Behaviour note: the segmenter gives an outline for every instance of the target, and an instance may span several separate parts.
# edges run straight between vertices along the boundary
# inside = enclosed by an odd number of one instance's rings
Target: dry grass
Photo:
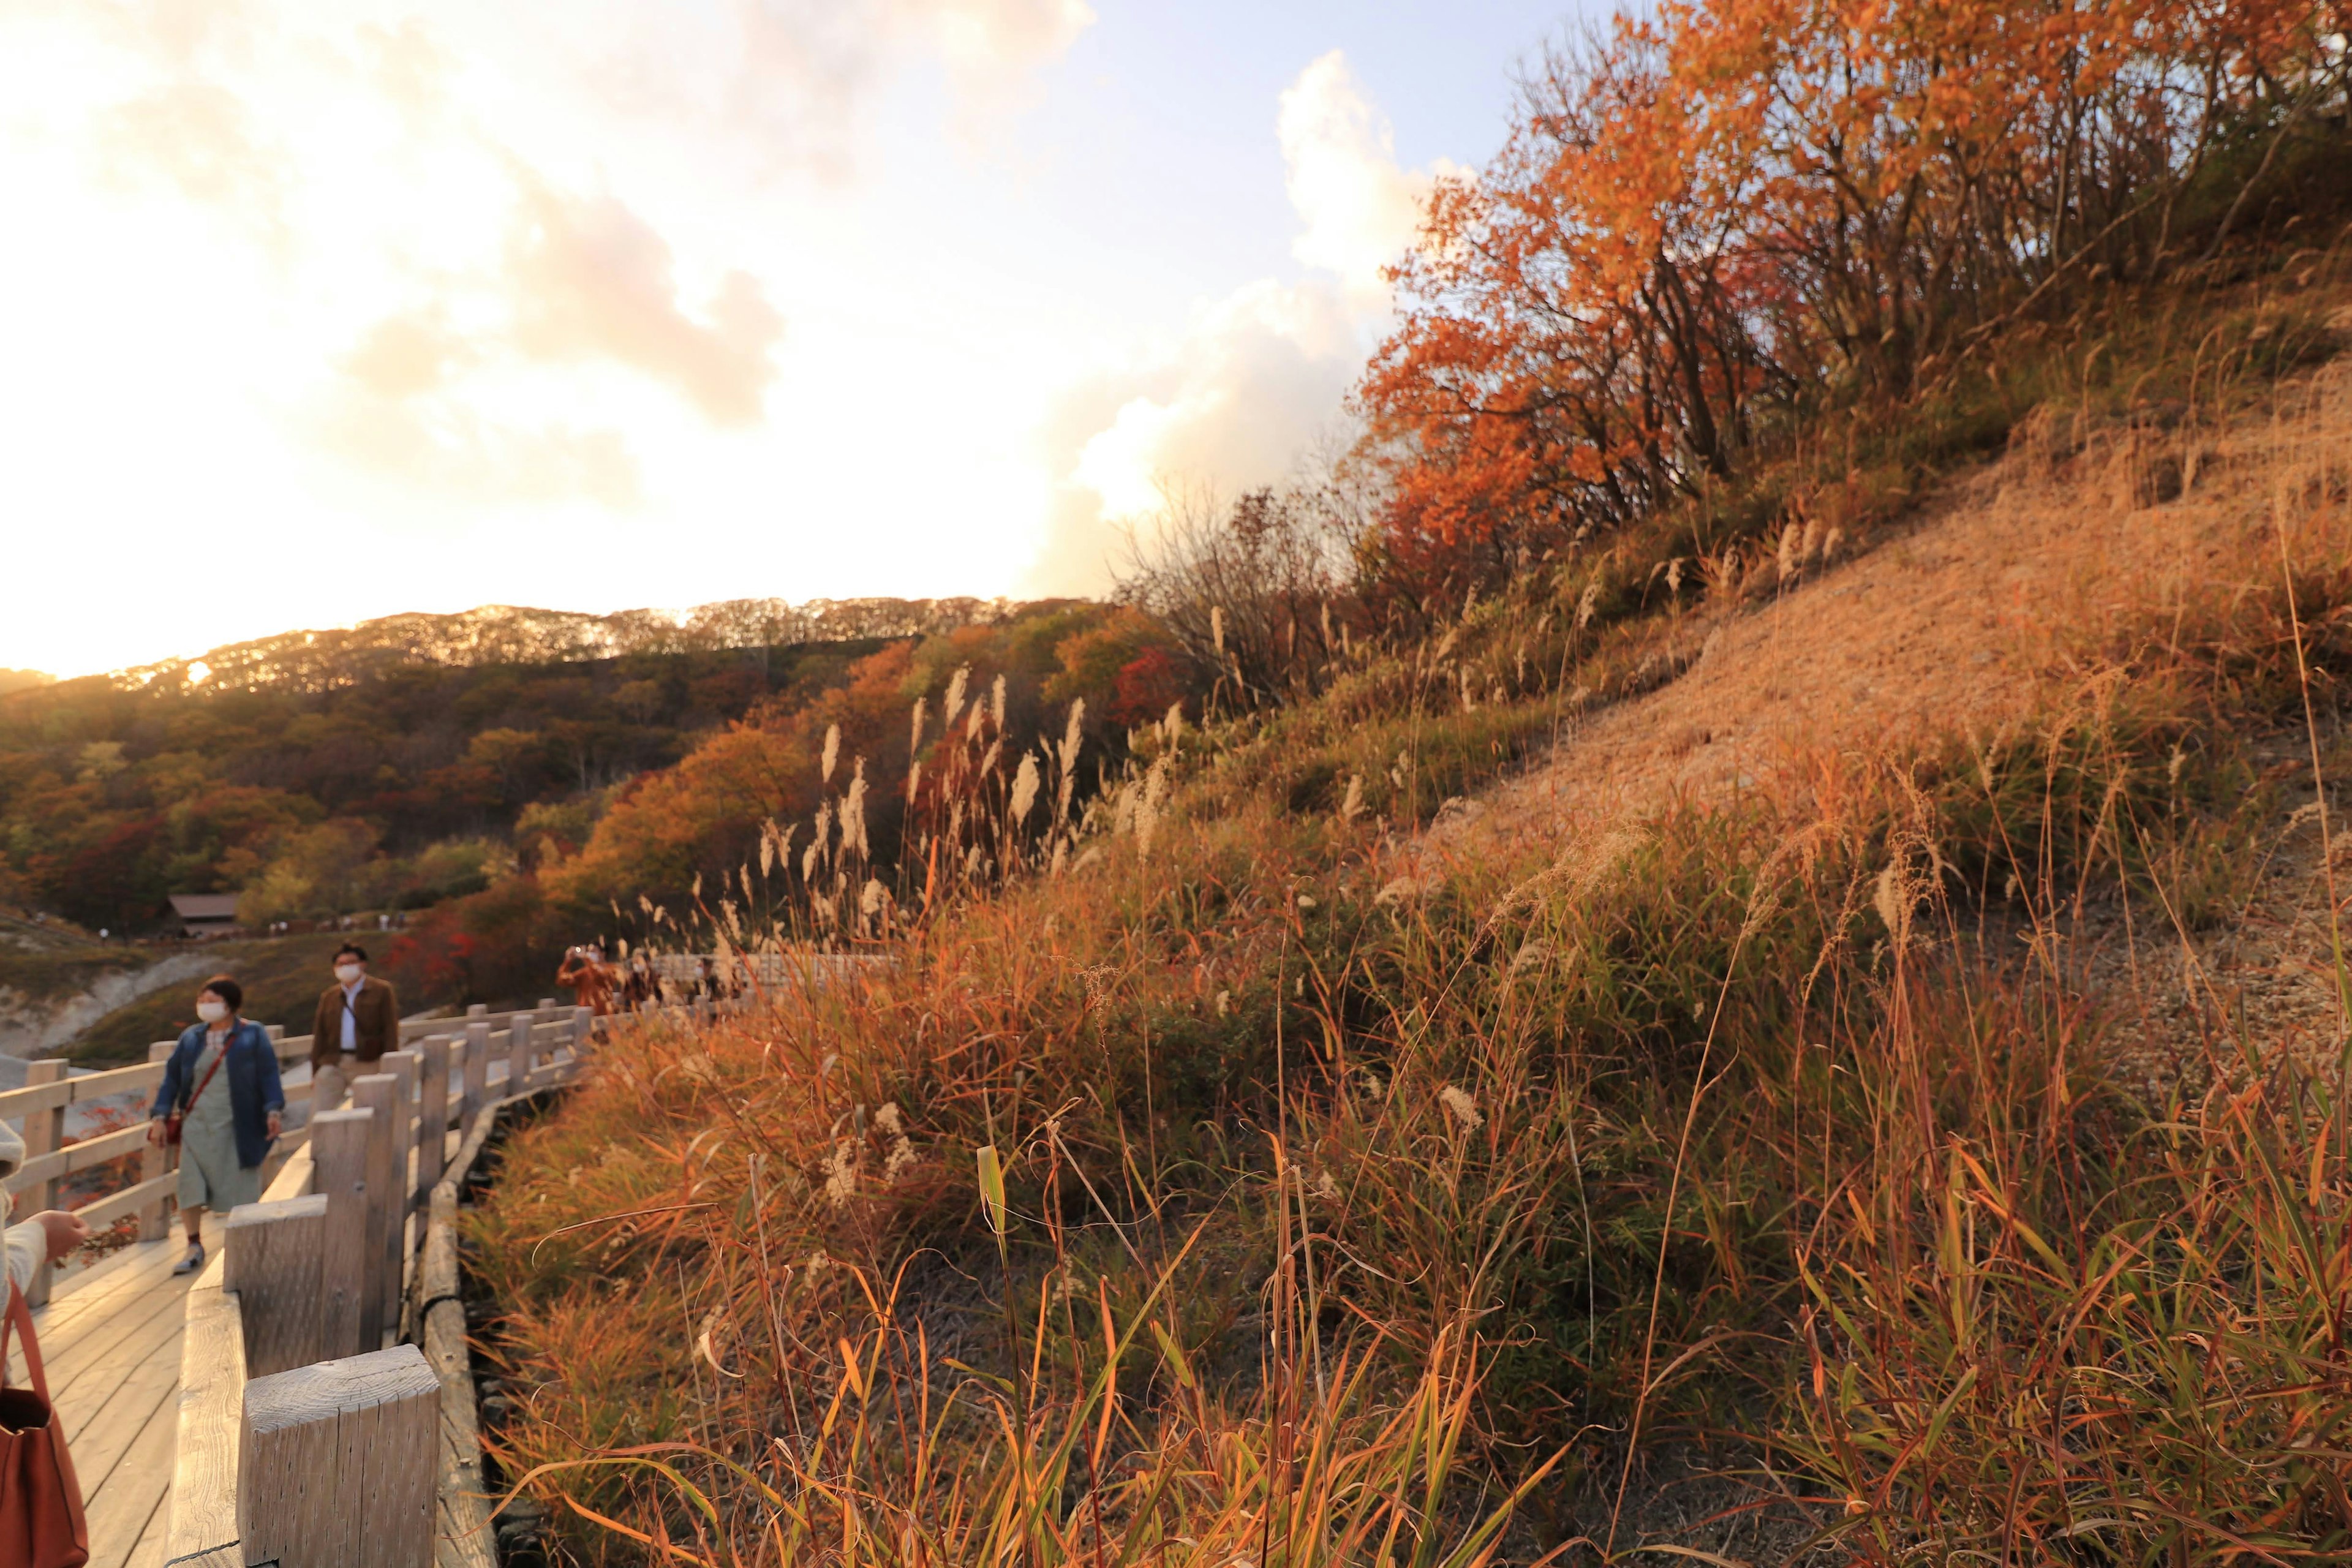
[[[851,986],[782,994],[718,1028],[625,1033],[564,1110],[520,1135],[473,1237],[517,1400],[501,1454],[559,1511],[558,1549],[579,1562],[1351,1563],[1618,1559],[1679,1549],[1717,1561],[2304,1563],[2352,1554],[2352,1365],[2341,1332],[2352,1276],[2352,1111],[2342,1002],[2294,1050],[2225,1004],[2176,1018],[2158,1074],[2129,975],[2198,967],[2266,886],[2263,849],[2342,758],[2335,684],[2352,670],[2352,546],[2340,372],[2243,385],[2167,428],[2200,472],[2157,505],[2142,426],[2086,420],[2081,444],[2038,426],[1917,529],[1825,574],[1801,562],[1750,598],[1724,566],[1649,620],[1578,616],[1589,574],[1486,608],[1431,647],[1344,671],[1321,704],[1160,741],[1067,863],[917,922],[893,970]],[[1543,741],[1575,688],[1624,695],[1484,812],[1437,807]],[[2343,976],[2329,856],[2312,851],[2294,874],[2325,883],[2323,975]]]

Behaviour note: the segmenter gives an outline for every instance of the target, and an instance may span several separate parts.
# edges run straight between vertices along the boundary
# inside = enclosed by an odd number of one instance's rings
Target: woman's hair
[[[347,942],[339,948],[333,956],[337,961],[348,954],[355,957],[362,963],[369,963],[369,957],[364,948],[354,942]]]
[[[242,986],[236,979],[226,974],[217,974],[203,984],[199,994],[209,993],[220,998],[234,1012],[241,1009],[244,994]]]

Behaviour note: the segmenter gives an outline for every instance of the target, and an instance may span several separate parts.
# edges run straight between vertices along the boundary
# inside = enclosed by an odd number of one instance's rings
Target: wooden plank
[[[153,1278],[164,1277],[182,1253],[161,1244],[131,1243],[104,1258],[73,1273],[64,1275],[50,1304],[35,1313],[39,1331],[47,1335],[49,1324],[68,1322],[119,1290],[142,1291]]]
[[[163,1214],[163,1204],[176,1190],[177,1176],[161,1150],[149,1149],[149,1158],[142,1162],[142,1181],[133,1185],[74,1211],[95,1230],[106,1228],[129,1215],[139,1214],[142,1222],[141,1241],[163,1240],[166,1227]],[[152,1165],[163,1164],[165,1168],[150,1176],[145,1173]],[[153,1214],[152,1235],[148,1234],[150,1211]]]
[[[316,1188],[328,1200],[321,1250],[320,1346],[324,1354],[350,1354],[373,1347],[382,1330],[380,1294],[373,1287],[378,1249],[369,1205],[369,1170],[377,1145],[374,1111],[364,1108],[322,1113],[316,1119],[313,1146]]]
[[[438,1417],[438,1382],[417,1346],[404,1346],[320,1363],[255,1380],[246,1387],[243,1431],[246,1461],[237,1489],[240,1536],[247,1559],[288,1568],[428,1568],[432,1561],[433,1493]]]
[[[166,1204],[170,1190],[161,1186],[162,1180],[173,1172],[176,1164],[176,1151],[161,1144],[150,1144],[142,1153],[140,1182],[131,1189],[151,1192],[153,1195],[135,1208],[139,1220],[138,1237],[142,1242],[162,1239],[167,1230],[169,1213]],[[162,1060],[174,1049],[174,1042],[158,1042],[149,1047],[151,1061],[158,1063],[156,1082],[159,1086],[163,1080]],[[100,1222],[89,1220],[94,1226]]]
[[[170,1472],[170,1512],[165,1542],[167,1562],[238,1543],[236,1502],[242,1427],[241,1408],[246,1383],[242,1327],[237,1298],[222,1289],[224,1260],[216,1255],[199,1274],[188,1293],[180,1391],[177,1403],[176,1448]]]
[[[90,1537],[90,1568],[123,1568],[139,1539],[149,1531],[156,1514],[164,1510],[174,1468],[176,1435],[171,1412],[165,1409],[147,1424],[114,1468],[108,1486],[94,1496],[88,1516]]]
[[[527,1016],[518,1016],[509,1031],[508,1067],[505,1092],[509,1097],[522,1092],[528,1084],[532,1063],[532,1019]]]
[[[439,1383],[439,1439],[436,1500],[436,1568],[497,1568],[497,1549],[482,1463],[482,1449],[463,1304],[458,1295],[459,1269],[454,1226],[461,1193],[496,1126],[495,1109],[478,1119],[453,1152],[446,1174],[432,1194],[426,1240],[420,1263],[418,1299],[422,1307],[424,1348]]]
[[[82,1171],[146,1147],[147,1123],[143,1122],[50,1150],[35,1158],[28,1158],[8,1183],[9,1190],[22,1194],[34,1187],[51,1186],[58,1178]],[[41,1208],[53,1206],[53,1194],[46,1192],[34,1198]],[[53,1118],[61,1121],[65,1112],[60,1110],[29,1121],[47,1121]],[[35,1062],[35,1068],[51,1065]]]
[[[466,1134],[470,1134],[488,1102],[488,1073],[492,1025],[485,1018],[474,1018],[467,1025],[462,1070],[461,1128]]]
[[[240,1301],[249,1376],[265,1376],[320,1359],[321,1264],[329,1198],[322,1194],[276,1202],[239,1205],[229,1214],[224,1226],[225,1288],[236,1292]]]
[[[368,1128],[365,1188],[368,1248],[366,1289],[374,1304],[361,1337],[359,1352],[377,1349],[383,1331],[396,1322],[404,1233],[402,1206],[398,1198],[404,1184],[404,1161],[399,1161],[404,1140],[396,1074],[366,1074],[351,1080],[352,1104],[370,1110],[374,1118]]]
[[[315,1160],[309,1143],[310,1130],[305,1128],[301,1143],[296,1146],[287,1161],[264,1192],[264,1201],[276,1201],[307,1195],[314,1190]],[[293,1138],[281,1140],[281,1144],[293,1142]]]
[[[169,1427],[174,1423],[184,1336],[184,1321],[173,1325],[173,1332],[143,1357],[86,1418],[67,1427],[67,1443],[86,1499],[95,1510],[120,1473],[120,1465],[151,1425]]]
[[[416,1201],[421,1202],[440,1180],[448,1118],[448,1090],[451,1040],[446,1036],[428,1037],[419,1047],[420,1076],[418,1104],[417,1167],[415,1179]]]
[[[60,1106],[26,1114],[22,1135],[26,1159],[8,1185],[26,1196],[22,1210],[27,1216],[56,1207],[57,1194],[55,1176],[30,1176],[27,1172],[47,1160],[64,1142],[65,1110]],[[69,1063],[54,1058],[27,1063],[27,1086],[61,1084],[68,1075]],[[48,1301],[52,1290],[55,1264],[44,1258],[26,1293],[27,1305],[37,1307]]]
[[[396,1093],[395,1134],[393,1146],[394,1177],[399,1202],[393,1223],[395,1231],[404,1232],[404,1220],[414,1204],[415,1189],[412,1184],[418,1132],[415,1107],[422,1065],[421,1053],[415,1048],[387,1051],[377,1062],[377,1070],[393,1076],[401,1080]],[[396,1306],[389,1310],[396,1314]]]
[[[488,1489],[482,1470],[480,1433],[462,1301],[446,1298],[434,1304],[425,1316],[425,1351],[440,1385],[436,1478],[436,1568],[497,1568],[496,1537],[491,1526]]]
[[[126,1560],[125,1568],[165,1568],[163,1558],[163,1508],[160,1507],[151,1511],[148,1523]],[[223,1568],[244,1568],[240,1553],[236,1554],[239,1561],[232,1562],[215,1553],[214,1561]],[[200,1564],[205,1560],[198,1559]]]
[[[74,1406],[102,1404],[107,1391],[119,1383],[128,1365],[174,1336],[184,1320],[189,1279],[166,1275],[158,1289],[144,1295],[121,1300],[116,1311],[78,1326],[82,1331],[53,1347],[44,1341],[52,1399]]]
[[[23,1088],[0,1093],[0,1119],[14,1120],[37,1112],[131,1092],[152,1093],[163,1078],[161,1063],[152,1059],[149,1062],[68,1078],[60,1081],[29,1082]]]

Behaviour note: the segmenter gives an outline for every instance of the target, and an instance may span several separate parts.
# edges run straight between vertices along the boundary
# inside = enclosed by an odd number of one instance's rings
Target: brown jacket
[[[364,977],[352,1005],[354,1026],[355,1058],[359,1062],[372,1062],[397,1047],[399,1017],[395,991],[390,984],[372,975]],[[314,1066],[329,1065],[341,1059],[345,994],[341,984],[330,984],[320,998],[313,1023],[311,1059]]]

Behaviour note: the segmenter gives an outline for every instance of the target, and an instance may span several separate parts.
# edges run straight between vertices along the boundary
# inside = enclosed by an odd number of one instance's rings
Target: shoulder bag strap
[[[12,1278],[9,1281],[9,1301],[5,1322],[0,1322],[0,1387],[5,1387],[8,1343],[12,1330],[20,1336],[29,1371],[32,1389],[46,1404],[48,1399],[46,1379],[37,1338],[26,1301]]]
[[[241,1030],[233,1030],[225,1037],[221,1050],[181,1108],[184,1116],[190,1110],[226,1058],[230,1050],[241,1036]],[[204,1047],[200,1044],[199,1054]]]

